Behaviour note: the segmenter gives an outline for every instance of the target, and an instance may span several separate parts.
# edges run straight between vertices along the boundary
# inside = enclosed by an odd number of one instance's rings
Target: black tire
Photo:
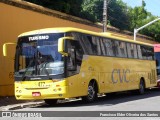
[[[56,102],[59,100],[55,99],[46,99],[44,100],[46,104],[50,105],[54,105],[58,103]]]
[[[88,92],[87,96],[82,97],[82,100],[85,102],[89,103],[93,102],[97,100],[97,95],[98,91],[96,82],[94,81],[92,82],[90,82],[88,86]]]
[[[144,80],[141,80],[139,84],[139,88],[138,93],[139,94],[141,95],[145,93],[145,85]]]

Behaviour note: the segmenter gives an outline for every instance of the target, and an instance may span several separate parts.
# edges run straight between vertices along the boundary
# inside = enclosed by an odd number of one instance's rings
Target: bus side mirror
[[[58,52],[65,56],[68,56],[68,50],[67,45],[67,41],[72,40],[73,40],[73,37],[61,37],[63,38],[59,38],[58,41]]]
[[[5,57],[14,58],[14,54],[12,52],[15,51],[15,45],[16,45],[16,43],[5,43],[5,44],[3,44],[3,56],[5,56]],[[9,45],[12,45],[9,47],[9,50],[7,49]],[[10,50],[10,51],[9,51]]]

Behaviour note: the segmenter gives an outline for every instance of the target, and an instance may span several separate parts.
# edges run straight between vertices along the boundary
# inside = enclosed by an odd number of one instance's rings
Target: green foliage
[[[127,5],[120,0],[108,0],[108,13],[107,11],[108,15],[107,14],[108,18],[108,23],[111,25],[120,29],[126,29],[130,26],[128,25],[129,23],[129,19],[127,14],[128,14],[126,10],[127,6]],[[103,0],[84,0],[82,4],[82,12],[85,12],[91,16],[93,20],[91,21],[102,22],[103,18]]]
[[[142,21],[148,17],[148,16],[147,12],[145,8],[145,3],[143,0],[142,5],[142,6],[137,7],[133,8],[129,8],[128,11],[129,15],[128,13],[130,21],[130,30],[134,30],[134,28],[137,28],[143,25],[144,22]]]
[[[118,28],[121,30],[128,30],[133,32],[134,28],[138,28],[142,26],[155,19],[157,18],[154,16],[145,9],[146,3],[142,0],[142,5],[134,8],[132,8],[128,6],[121,0],[108,0],[108,22],[107,20],[108,25],[110,25]],[[93,22],[102,22],[103,18],[103,0],[26,0],[26,1],[41,5],[42,6],[52,9],[56,10],[69,14],[80,17],[86,19],[87,19]],[[150,36],[154,38],[158,41],[160,41],[160,29],[156,26],[160,26],[160,22],[157,22],[152,25],[140,31],[142,34]]]
[[[160,26],[160,21],[158,21],[149,26],[140,31],[141,34],[144,34],[151,37],[155,38],[156,41],[160,42],[160,30],[158,26]],[[143,20],[143,25],[144,25],[158,18],[152,15],[149,16],[148,17],[148,18]]]
[[[81,12],[87,14],[91,16],[88,16],[92,18],[91,21],[96,21],[97,22],[102,21],[102,14],[103,8],[102,10],[103,6],[103,3],[102,5],[103,1],[104,0],[83,0],[83,2],[81,6],[82,6],[82,8]]]
[[[110,22],[111,25],[120,29],[125,30],[123,29],[128,29],[129,25],[129,19],[127,11],[127,6],[126,4],[121,1],[123,0],[111,0],[109,1],[108,10],[108,18]]]
[[[82,8],[81,7],[82,1],[80,0],[24,0],[30,2],[40,5],[41,5],[48,8],[60,11],[66,13],[71,14],[77,16],[79,16],[79,10],[80,12]]]

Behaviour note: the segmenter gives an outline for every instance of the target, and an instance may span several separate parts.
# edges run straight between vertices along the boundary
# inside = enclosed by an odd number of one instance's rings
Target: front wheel
[[[87,96],[82,97],[82,100],[85,102],[94,102],[97,98],[97,94],[98,90],[97,89],[97,85],[95,81],[94,82],[90,82],[88,86],[88,92]]]

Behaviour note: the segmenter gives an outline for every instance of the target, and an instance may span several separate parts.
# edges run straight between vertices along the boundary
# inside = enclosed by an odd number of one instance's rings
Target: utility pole
[[[108,0],[104,0],[103,9],[103,32],[106,32],[107,30],[107,10],[108,4]]]

